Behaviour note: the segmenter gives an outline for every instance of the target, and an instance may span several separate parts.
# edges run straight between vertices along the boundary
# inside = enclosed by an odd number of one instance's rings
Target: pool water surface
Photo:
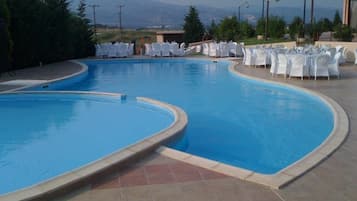
[[[208,60],[188,59],[147,59],[149,60],[95,61],[82,61],[90,67],[87,77],[81,82],[58,90],[80,90],[114,92],[120,92],[126,94],[130,97],[142,96],[155,99],[181,107],[188,114],[189,122],[184,136],[168,146],[182,151],[256,172],[266,174],[274,174],[295,162],[313,150],[323,142],[333,129],[333,115],[330,109],[318,98],[290,88],[261,83],[238,77],[229,72],[228,68],[231,63],[226,61],[221,61],[214,63]]]
[[[74,170],[120,150],[151,136],[156,133],[170,126],[175,119],[171,112],[144,102],[133,100],[122,100],[120,96],[112,96],[80,94],[23,94],[0,94],[0,115],[1,119],[0,128],[1,132],[0,139],[0,195],[22,189]]]

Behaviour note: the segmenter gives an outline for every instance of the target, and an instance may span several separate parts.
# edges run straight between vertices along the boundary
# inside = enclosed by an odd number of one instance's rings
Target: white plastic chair
[[[339,45],[335,47],[336,51],[337,52],[341,52],[342,54],[344,47],[340,45]]]
[[[315,80],[316,80],[318,76],[328,77],[329,80],[329,71],[328,64],[330,60],[330,59],[329,55],[325,54],[318,55],[315,61],[314,68],[314,72]]]
[[[270,59],[271,57],[271,63],[270,72],[272,75],[272,76],[276,75],[278,67],[278,57],[276,52],[274,51],[272,51],[271,54]]]
[[[96,49],[96,57],[104,57],[105,56],[104,52],[105,54],[104,47],[102,44],[97,44],[95,45]]]
[[[165,57],[169,57],[170,55],[170,47],[169,43],[162,43],[161,46],[161,56]]]
[[[342,64],[346,63],[347,57],[347,53],[348,49],[346,48],[344,48],[342,52],[341,56],[339,60],[340,62],[338,63]]]
[[[203,55],[204,55],[208,56],[209,54],[209,47],[208,43],[205,43],[201,46],[203,46],[203,52],[202,50]]]
[[[219,52],[219,56],[222,57],[228,57],[229,55],[229,51],[228,44],[225,42],[221,42],[218,44]]]
[[[118,49],[117,56],[120,57],[128,57],[129,53],[128,55],[129,50],[128,52],[129,48],[129,44],[127,43],[121,43],[119,44],[118,45]]]
[[[339,64],[342,64],[346,62],[345,57],[345,53],[346,55],[347,49],[345,47],[341,46],[336,46],[336,53],[340,52],[341,54],[341,56],[339,60]]]
[[[259,48],[255,50],[255,66],[259,66],[263,65],[266,69],[266,67],[268,63],[268,56],[265,50],[266,49]]]
[[[246,49],[247,48],[243,47],[242,48],[243,57],[242,64],[245,64],[246,56]]]
[[[244,57],[243,48],[244,50],[244,45],[240,44],[237,44],[236,51],[236,56],[239,57]]]
[[[276,73],[276,74],[280,75],[284,75],[285,79],[286,78],[288,74],[289,76],[290,64],[289,66],[289,61],[286,55],[284,54],[280,54],[279,52],[278,57],[278,67]]]
[[[341,56],[342,56],[340,52],[338,52],[334,57],[332,61],[333,62],[328,63],[328,68],[329,76],[338,76],[336,77],[340,78],[339,63],[340,62],[338,62]]]
[[[174,42],[171,42],[169,45],[169,49],[171,57],[172,56],[178,56],[178,49],[179,51],[178,43]]]
[[[108,53],[108,57],[112,58],[117,57],[118,49],[117,44],[113,44],[109,46],[108,49],[109,49]]]
[[[147,56],[151,56],[152,54],[152,49],[151,44],[145,43],[145,55]]]
[[[230,41],[228,44],[229,56],[234,56],[234,57],[238,56],[237,52],[238,44],[235,42]]]
[[[309,76],[309,70],[305,64],[306,63],[305,61],[306,59],[304,55],[302,54],[294,54],[296,55],[291,55],[290,60],[290,69],[289,76],[292,77],[301,77],[301,79],[302,81],[304,76]]]
[[[253,49],[247,48],[245,50],[244,65],[251,66],[255,65],[255,56],[253,52]]]
[[[217,57],[218,55],[218,44],[214,42],[210,43],[209,44],[209,56],[212,57]]]
[[[327,54],[332,58],[334,58],[336,53],[336,48],[328,48],[330,49],[326,50],[326,54]]]
[[[128,56],[133,56],[134,54],[134,43],[129,43],[128,50]]]
[[[155,57],[157,56],[161,56],[161,44],[157,43],[152,43],[151,46],[151,55],[149,55]]]
[[[178,56],[185,56],[186,52],[185,51],[185,43],[181,43],[178,50]]]

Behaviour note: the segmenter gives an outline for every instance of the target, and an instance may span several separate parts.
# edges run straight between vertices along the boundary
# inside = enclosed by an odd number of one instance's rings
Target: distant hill
[[[182,6],[165,3],[161,3],[154,0],[131,0],[125,2],[125,6],[122,10],[122,22],[124,28],[134,28],[153,27],[164,26],[168,28],[181,28],[184,22],[184,16],[187,14],[188,6]],[[117,26],[119,23],[119,10],[118,6],[119,4],[118,0],[87,0],[88,4],[94,3],[101,6],[96,10],[97,19],[97,23]],[[202,22],[207,25],[213,20],[219,22],[223,17],[227,16],[236,15],[236,11],[234,12],[230,9],[221,9],[205,6],[197,6],[200,16]],[[302,8],[298,9],[289,7],[272,7],[270,11],[272,15],[283,16],[288,23],[293,19],[293,17],[298,15],[302,16]],[[241,19],[248,19],[255,24],[255,20],[262,15],[256,11],[261,9],[250,8],[242,11]],[[327,8],[319,8],[315,10],[317,20],[322,17],[327,17],[331,19],[334,16],[335,10]],[[92,19],[92,10],[88,7],[87,12],[88,18]],[[78,0],[73,0],[72,6],[73,10],[77,6]],[[306,15],[307,16],[306,21],[310,22],[309,9]]]

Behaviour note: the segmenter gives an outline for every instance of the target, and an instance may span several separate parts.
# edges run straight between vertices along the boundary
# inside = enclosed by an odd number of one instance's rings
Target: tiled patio
[[[254,184],[241,181],[227,176],[190,165],[155,154],[153,154],[136,163],[114,172],[106,178],[101,178],[95,179],[84,188],[70,194],[58,200],[85,201],[118,201],[123,200],[127,201],[131,200],[140,201],[169,201],[174,200],[195,201],[212,200],[216,201],[225,200],[238,200],[247,201],[245,200],[277,201],[281,200],[268,188]]]
[[[131,201],[157,201],[164,200],[171,201],[182,200],[186,201],[213,200],[272,201],[353,201],[357,200],[357,95],[357,67],[351,64],[341,67],[342,74],[341,79],[324,80],[307,80],[276,78],[272,78],[267,69],[245,67],[238,65],[235,69],[244,74],[300,86],[320,92],[332,98],[345,109],[350,119],[350,131],[347,139],[338,150],[327,159],[298,179],[280,190],[274,190],[267,187],[243,181],[167,158],[158,154],[153,153],[130,165],[116,170],[103,177],[96,178],[81,188],[72,190],[62,197],[55,200],[62,201],[85,201],[89,200],[102,201],[120,200]],[[19,78],[15,77],[23,74],[32,79],[47,79],[51,77],[63,76],[70,72],[78,70],[78,66],[64,62],[57,65],[49,71],[47,67],[42,67],[36,70],[29,69],[10,78],[3,76],[0,80],[5,81]]]

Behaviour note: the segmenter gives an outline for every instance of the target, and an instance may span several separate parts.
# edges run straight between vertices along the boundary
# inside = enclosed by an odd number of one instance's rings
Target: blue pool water
[[[44,95],[22,94],[20,95],[0,95],[0,116],[1,120],[0,127],[1,132],[0,139],[0,194],[6,193],[26,187],[59,175],[82,166],[139,141],[169,126],[174,120],[174,116],[170,112],[143,102],[131,101],[123,101],[118,97],[111,97],[71,94],[48,94]]]
[[[265,84],[236,76],[228,70],[229,62],[214,63],[207,60],[173,59],[156,59],[154,60],[84,61],[89,67],[89,72],[78,79],[51,84],[43,90],[80,90],[124,93],[128,95],[127,101],[86,95],[0,95],[0,114],[1,118],[0,129],[0,194],[26,187],[72,170],[149,136],[169,126],[173,121],[172,114],[156,107],[135,101],[133,97],[142,96],[152,98],[176,105],[185,110],[189,119],[188,126],[182,138],[170,144],[172,148],[264,174],[273,174],[300,159],[323,142],[333,129],[333,116],[330,110],[320,99],[289,88]],[[42,90],[40,87],[28,90]]]
[[[329,108],[319,99],[295,90],[241,78],[228,71],[229,62],[220,62],[216,63],[206,60],[193,60],[171,59],[169,60],[136,60],[114,61],[84,61],[89,67],[89,73],[85,80],[64,89],[69,90],[81,90],[115,92],[121,92],[126,94],[130,97],[140,96],[149,97],[176,105],[185,110],[189,118],[189,123],[184,137],[169,146],[182,151],[268,175],[275,173],[300,159],[323,142],[332,130],[333,126],[333,115]]]

